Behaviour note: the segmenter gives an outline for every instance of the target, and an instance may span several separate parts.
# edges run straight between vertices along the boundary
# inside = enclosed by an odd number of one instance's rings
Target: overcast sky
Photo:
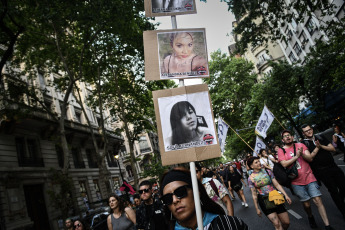
[[[219,2],[222,0],[208,0],[207,3],[196,0],[196,4],[197,14],[183,15],[176,15],[177,25],[177,29],[184,28],[206,28],[206,34],[207,46],[209,57],[211,53],[219,49],[224,53],[228,53],[228,48],[227,48],[230,43],[230,36],[226,36],[231,34],[232,28],[232,21],[235,21],[233,14],[227,10],[229,6],[224,2]],[[172,29],[171,20],[171,16],[164,16],[162,17],[156,17],[156,22],[160,22],[162,24],[157,29]],[[201,80],[194,79],[192,80],[185,80],[185,85],[196,84],[200,84]]]

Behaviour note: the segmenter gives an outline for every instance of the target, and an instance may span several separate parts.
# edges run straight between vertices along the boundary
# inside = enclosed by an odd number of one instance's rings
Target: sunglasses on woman
[[[173,195],[174,195],[179,199],[183,198],[187,196],[188,196],[188,192],[187,188],[191,188],[191,186],[189,185],[184,185],[182,186],[177,188],[173,193],[169,193],[164,195],[161,197],[161,201],[162,201],[164,205],[169,205],[173,203]]]
[[[74,224],[74,228],[77,228],[81,226],[81,224],[79,223],[75,225]]]

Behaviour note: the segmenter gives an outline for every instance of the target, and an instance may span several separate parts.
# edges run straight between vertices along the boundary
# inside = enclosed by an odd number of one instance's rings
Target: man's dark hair
[[[304,124],[299,127],[302,129],[308,127],[306,126],[311,126],[307,124]]]
[[[149,180],[146,180],[142,181],[139,185],[139,187],[143,186],[148,185],[150,189],[152,188],[152,184]]]
[[[282,131],[281,134],[282,139],[284,137],[282,136],[286,133],[290,133],[288,134],[292,135],[292,132],[290,130],[286,129]]]
[[[257,157],[251,157],[247,160],[247,164],[250,169],[252,169],[251,165],[253,164],[254,160],[258,160],[261,158]]]

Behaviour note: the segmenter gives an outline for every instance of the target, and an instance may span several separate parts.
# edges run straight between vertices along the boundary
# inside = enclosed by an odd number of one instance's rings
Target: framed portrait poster
[[[205,28],[200,29],[188,29],[168,30],[144,31],[145,75],[145,80],[151,80],[183,79],[192,78],[202,78],[209,77],[208,57],[207,50]]]
[[[205,83],[200,85],[194,85],[165,90],[154,91],[153,94],[158,130],[160,151],[163,165],[167,165],[197,161],[220,157],[221,153],[216,131],[211,103],[208,88]]]
[[[147,17],[168,16],[175,15],[190,14],[194,14],[196,13],[195,0],[146,0],[144,1],[145,7],[145,16]]]

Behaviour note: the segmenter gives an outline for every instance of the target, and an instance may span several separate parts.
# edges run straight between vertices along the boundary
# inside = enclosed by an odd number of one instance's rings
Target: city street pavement
[[[248,187],[244,187],[244,193],[248,203],[249,207],[247,208],[241,205],[241,202],[238,198],[236,193],[236,198],[233,202],[235,216],[239,217],[253,230],[259,229],[257,230],[275,229],[271,223],[263,213],[261,218],[256,213],[251,194],[250,189]],[[291,197],[292,201],[291,205],[286,204],[289,214],[290,221],[290,225],[289,229],[300,229],[298,230],[306,229],[310,229],[306,213],[304,212],[302,204],[299,201],[297,197],[292,195],[290,191],[287,188],[287,194]],[[340,230],[345,230],[345,222],[340,213],[333,202],[325,186],[321,186],[322,198],[324,204],[327,212],[330,223],[335,229]],[[319,229],[324,229],[324,225],[320,216],[318,213],[317,207],[312,202],[312,211]],[[342,160],[344,155],[335,155],[334,158],[338,166],[345,172],[345,164]]]

